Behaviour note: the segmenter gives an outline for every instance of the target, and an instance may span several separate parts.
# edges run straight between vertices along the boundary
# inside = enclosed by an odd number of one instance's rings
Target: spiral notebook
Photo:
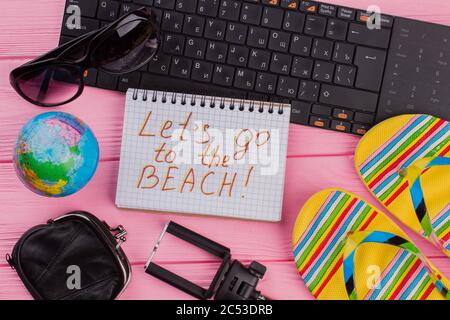
[[[290,111],[290,105],[274,103],[231,99],[224,98],[131,89],[127,91],[116,201],[116,205],[121,208],[137,209],[218,216],[267,221],[279,221],[281,217]]]

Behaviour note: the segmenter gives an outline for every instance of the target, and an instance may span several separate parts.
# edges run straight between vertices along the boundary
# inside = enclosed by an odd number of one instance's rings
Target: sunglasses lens
[[[122,25],[118,26],[110,35],[97,46],[92,55],[93,64],[104,71],[115,73],[125,73],[133,70],[149,61],[157,50],[158,44],[156,28],[150,21],[136,20],[130,21],[124,21]]]
[[[34,70],[23,75],[17,79],[17,85],[22,93],[30,99],[35,102],[42,105],[56,105],[64,103],[73,98],[78,93],[82,81],[79,67],[66,65],[60,66],[56,65]]]

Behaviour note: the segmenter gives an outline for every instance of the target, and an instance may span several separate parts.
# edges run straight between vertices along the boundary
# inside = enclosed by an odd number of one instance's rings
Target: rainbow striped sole
[[[386,216],[362,199],[346,191],[338,189],[331,189],[319,192],[309,199],[298,215],[293,232],[294,259],[299,273],[311,293],[318,299],[347,299],[351,298],[366,299],[443,299],[440,288],[449,287],[449,283],[416,249],[419,254],[391,245],[402,242],[415,248],[400,228]],[[370,236],[361,239],[358,249],[347,255],[350,239],[363,233]],[[348,290],[352,286],[353,294]],[[372,243],[375,238],[378,243]],[[350,269],[345,266],[352,265]]]
[[[383,205],[388,211],[398,218],[406,225],[432,242],[442,250],[445,254],[449,255],[450,224],[450,189],[447,184],[450,179],[450,122],[428,115],[404,115],[389,119],[379,124],[369,131],[361,140],[355,152],[355,162],[356,168],[362,180],[369,190]],[[440,166],[428,167],[414,175],[415,183],[403,172],[414,171],[417,163],[423,164],[427,160],[431,163],[434,158],[441,161]]]

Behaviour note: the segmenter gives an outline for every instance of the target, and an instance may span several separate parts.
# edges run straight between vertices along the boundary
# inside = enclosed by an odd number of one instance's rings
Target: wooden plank
[[[288,159],[282,221],[278,223],[268,223],[183,215],[157,214],[128,210],[119,210],[114,206],[114,202],[118,165],[117,161],[102,162],[93,180],[88,186],[75,195],[65,198],[48,198],[36,195],[25,188],[17,178],[11,164],[0,164],[0,202],[5,213],[0,220],[0,257],[11,251],[14,244],[28,228],[70,211],[83,210],[91,212],[113,225],[123,224],[129,232],[128,240],[124,247],[132,263],[145,262],[166,221],[173,220],[231,248],[234,255],[240,259],[255,259],[275,261],[284,261],[292,259],[291,238],[292,227],[299,211],[307,199],[316,192],[329,187],[340,187],[356,193],[375,204],[377,203],[368,193],[353,170],[353,158],[338,156],[336,157],[292,158]],[[165,250],[161,250],[160,257],[163,262],[190,261],[207,261],[211,259],[188,250],[178,242],[169,241]],[[416,235],[412,236],[428,256],[443,256],[441,252]]]

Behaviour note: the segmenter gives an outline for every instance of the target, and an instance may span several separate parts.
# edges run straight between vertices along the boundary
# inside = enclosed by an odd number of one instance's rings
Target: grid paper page
[[[281,217],[290,111],[290,105],[237,100],[129,89],[125,111],[119,173],[116,197],[116,205],[121,208],[138,209],[218,216],[267,221],[279,221]]]

